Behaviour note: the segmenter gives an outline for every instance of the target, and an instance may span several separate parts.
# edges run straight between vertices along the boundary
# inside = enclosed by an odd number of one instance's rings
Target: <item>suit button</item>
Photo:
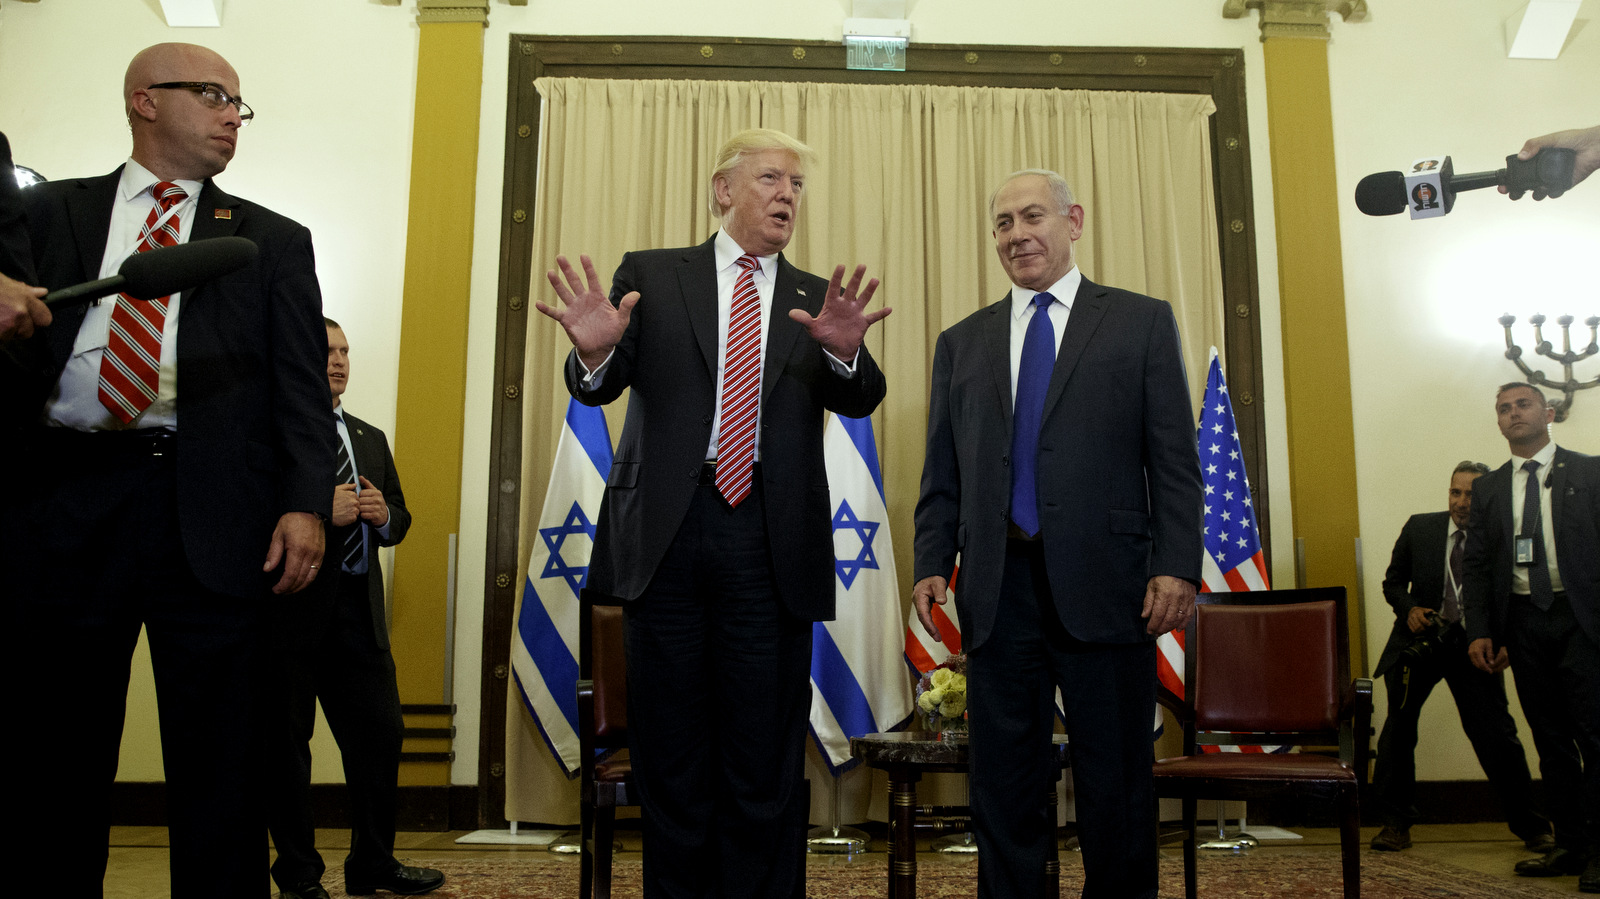
[[[690,468],[688,475],[691,480],[697,480],[700,474],[700,470],[696,468]]]
[[[1009,456],[1002,456],[1001,462],[1003,467],[1009,467]]]
[[[703,417],[702,424],[710,426],[713,422],[713,416],[708,416]]]

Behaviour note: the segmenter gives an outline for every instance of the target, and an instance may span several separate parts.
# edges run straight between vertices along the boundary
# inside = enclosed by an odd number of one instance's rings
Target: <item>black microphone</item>
[[[199,240],[134,254],[122,263],[117,275],[52,291],[42,301],[53,310],[84,303],[116,293],[125,293],[134,299],[150,300],[189,290],[217,277],[234,272],[252,263],[258,255],[257,244],[237,235]]]
[[[1410,174],[1394,171],[1376,173],[1365,177],[1358,184],[1355,194],[1358,209],[1366,214],[1376,216],[1393,215],[1409,208],[1412,218],[1434,217],[1448,214],[1453,208],[1456,195],[1460,192],[1498,186],[1506,187],[1512,199],[1518,199],[1527,191],[1533,191],[1535,199],[1560,196],[1572,186],[1576,154],[1573,149],[1552,147],[1543,149],[1529,160],[1522,160],[1514,154],[1506,157],[1507,167],[1493,171],[1456,175],[1450,156],[1426,158],[1415,162]]]

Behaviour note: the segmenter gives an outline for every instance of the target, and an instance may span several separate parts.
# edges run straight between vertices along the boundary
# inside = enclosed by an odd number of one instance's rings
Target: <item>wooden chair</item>
[[[583,899],[610,899],[615,808],[638,804],[631,781],[632,761],[602,754],[626,749],[628,743],[626,669],[623,642],[623,609],[618,606],[597,605],[584,600],[580,610],[578,703],[581,793],[581,850],[580,895]]]
[[[1186,627],[1185,698],[1161,690],[1161,701],[1175,712],[1183,728],[1183,755],[1154,763],[1157,796],[1182,799],[1186,899],[1196,899],[1196,803],[1198,799],[1261,800],[1280,797],[1335,803],[1339,822],[1344,897],[1358,899],[1360,892],[1359,788],[1365,778],[1372,700],[1370,679],[1351,679],[1345,589],[1341,587],[1198,595],[1195,614]],[[1294,745],[1304,751],[1279,754],[1199,751],[1203,745]],[[1337,757],[1309,751],[1337,749]]]

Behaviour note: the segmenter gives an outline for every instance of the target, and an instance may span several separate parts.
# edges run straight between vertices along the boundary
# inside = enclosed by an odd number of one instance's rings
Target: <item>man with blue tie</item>
[[[1077,268],[1072,247],[1084,228],[1084,212],[1061,175],[1028,169],[1008,176],[990,200],[990,221],[999,259],[1012,281],[1011,292],[941,333],[935,348],[921,495],[916,511],[914,602],[923,627],[939,640],[929,607],[946,601],[946,577],[961,553],[958,608],[968,659],[972,810],[980,852],[978,894],[983,899],[1041,896],[1055,845],[1045,799],[1057,775],[1050,753],[1056,687],[1061,687],[1072,751],[1078,831],[1085,871],[1084,899],[1155,899],[1157,882],[1156,812],[1150,718],[1156,699],[1155,638],[1187,620],[1200,578],[1202,489],[1193,417],[1174,315],[1166,302],[1090,282]]]
[[[1490,673],[1510,665],[1538,755],[1556,846],[1542,857],[1516,863],[1516,874],[1537,877],[1578,875],[1581,892],[1600,892],[1600,459],[1555,446],[1548,431],[1556,413],[1536,386],[1514,381],[1501,387],[1496,398],[1497,421],[1512,454],[1509,462],[1477,481],[1465,550],[1465,608],[1469,659],[1480,669]]]
[[[332,425],[338,432],[335,483],[327,540],[327,582],[277,609],[274,654],[279,725],[272,737],[274,787],[268,820],[277,856],[271,868],[282,899],[328,899],[320,880],[325,866],[315,847],[309,792],[311,771],[310,741],[318,698],[341,752],[351,810],[351,846],[344,868],[347,893],[360,896],[382,889],[399,894],[425,894],[444,883],[438,870],[401,865],[393,856],[398,770],[404,729],[394,665],[390,649],[379,548],[400,543],[411,521],[386,437],[381,430],[345,411],[341,403],[350,375],[349,343],[339,323],[325,317],[328,348],[327,374],[333,407]]]

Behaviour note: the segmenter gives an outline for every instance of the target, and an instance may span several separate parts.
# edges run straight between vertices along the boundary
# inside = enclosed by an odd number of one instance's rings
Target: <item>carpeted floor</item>
[[[1298,899],[1336,899],[1343,895],[1336,854],[1281,850],[1244,856],[1202,857],[1199,870],[1199,893],[1202,899],[1249,899],[1287,897]],[[1482,875],[1462,868],[1409,854],[1379,854],[1363,852],[1361,894],[1366,899],[1549,899],[1549,890]],[[445,899],[569,899],[578,892],[576,859],[527,856],[520,858],[408,858],[406,863],[435,866],[448,871],[449,882],[433,895]],[[864,899],[886,896],[886,855],[870,853],[855,860],[813,858],[808,870],[807,892],[810,899]],[[976,895],[976,866],[970,860],[919,860],[918,899],[962,899]],[[616,863],[613,897],[621,899],[639,896],[640,864],[633,859]],[[1163,859],[1160,894],[1163,898],[1183,896],[1181,860]],[[1069,863],[1063,865],[1062,897],[1078,897],[1082,886],[1082,871]]]

